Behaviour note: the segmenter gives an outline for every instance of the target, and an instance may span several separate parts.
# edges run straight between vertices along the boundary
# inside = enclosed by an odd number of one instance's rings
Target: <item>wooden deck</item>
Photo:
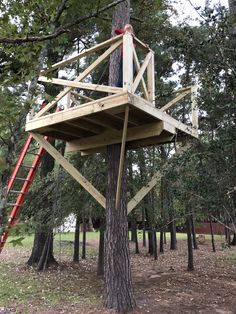
[[[132,149],[165,143],[180,139],[184,136],[190,136],[197,137],[196,129],[186,125],[178,121],[159,109],[152,106],[149,102],[138,96],[125,91],[121,93],[106,97],[81,105],[58,112],[49,114],[30,120],[26,123],[26,131],[33,132],[63,140],[67,142],[66,148],[67,152],[72,151],[79,151],[84,154],[96,153],[105,150],[106,146],[110,144],[121,143],[124,121],[125,106],[129,106],[129,113],[126,143],[127,149]]]

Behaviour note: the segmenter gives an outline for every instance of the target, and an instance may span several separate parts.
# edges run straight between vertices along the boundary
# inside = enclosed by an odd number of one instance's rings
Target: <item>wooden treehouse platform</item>
[[[65,86],[55,99],[38,112],[32,112],[27,116],[26,131],[39,136],[48,136],[66,141],[66,152],[80,152],[85,155],[104,151],[107,145],[118,143],[123,143],[126,149],[132,149],[182,140],[184,136],[198,138],[197,129],[198,125],[196,101],[196,87],[192,86],[175,91],[168,103],[158,109],[155,105],[154,54],[149,47],[130,34],[125,34],[110,39],[70,58],[57,63],[50,68],[43,71],[38,81]],[[123,88],[91,83],[91,73],[105,61],[115,50],[119,50],[123,44]],[[69,64],[94,53],[99,53],[97,59],[77,76],[73,81],[62,79],[47,77],[49,72],[68,67]],[[184,101],[184,116],[185,124],[179,118],[174,106],[179,101]],[[58,101],[66,97],[64,110],[55,112]],[[132,72],[135,64],[135,74]],[[96,100],[92,97],[96,93]]]

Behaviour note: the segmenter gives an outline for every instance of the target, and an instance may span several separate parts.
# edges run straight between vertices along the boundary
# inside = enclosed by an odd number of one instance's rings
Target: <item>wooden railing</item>
[[[190,95],[191,99],[190,98],[191,104],[191,110],[190,115],[191,115],[190,119],[192,127],[196,129],[197,131],[198,127],[198,115],[197,100],[196,95],[197,97],[197,87],[194,85],[191,86],[179,89],[173,92],[173,94],[177,94],[177,96],[173,98],[173,99],[159,109],[163,112],[170,111],[170,109],[184,98],[189,95]]]
[[[63,97],[67,96],[65,109],[70,107],[72,101],[76,106],[78,103],[78,99],[83,99],[84,102],[90,102],[95,100],[91,97],[77,90],[86,90],[107,93],[108,95],[121,93],[125,91],[135,94],[135,93],[147,100],[151,106],[155,106],[155,81],[154,58],[154,53],[150,48],[137,38],[129,33],[117,36],[79,53],[72,57],[54,64],[49,68],[42,71],[38,81],[64,86],[65,87],[53,100],[37,113],[31,112],[27,119],[37,118],[44,115],[60,101]],[[123,52],[123,88],[120,87],[104,85],[81,81],[85,79],[115,51],[122,48]],[[62,69],[69,64],[76,62],[80,59],[87,57],[106,49],[102,54],[84,70],[72,81],[63,79],[53,78],[46,77],[51,71]],[[189,87],[180,89],[174,92],[178,95],[159,110],[165,112],[186,96],[191,94],[192,107],[191,111],[192,119],[192,126],[197,129],[198,125],[196,99],[196,86]],[[139,56],[139,51],[142,55],[142,57]]]
[[[155,102],[154,61],[154,53],[150,48],[138,39],[130,34],[128,32],[127,34],[114,37],[67,59],[54,64],[49,68],[41,71],[41,75],[38,80],[41,82],[52,83],[58,85],[66,86],[52,101],[35,115],[31,113],[29,119],[42,116],[57,104],[61,99],[67,95],[68,100],[67,103],[69,108],[70,101],[75,99],[75,97],[80,97],[87,101],[92,101],[93,99],[87,96],[82,93],[78,93],[75,89],[103,92],[110,94],[122,93],[123,91],[127,91],[134,93],[138,91],[139,84],[141,87],[141,92],[144,98],[150,102],[154,106]],[[123,88],[112,86],[81,82],[109,57],[115,50],[120,49],[123,44]],[[76,77],[73,81],[62,79],[46,77],[49,73],[55,70],[59,70],[71,63],[75,62],[82,58],[89,56],[94,53],[99,52],[106,49],[98,58]],[[136,51],[137,47],[141,50],[145,58],[141,65]],[[134,79],[133,66],[134,64],[135,66],[136,77]],[[147,80],[144,79],[144,72],[147,71]]]

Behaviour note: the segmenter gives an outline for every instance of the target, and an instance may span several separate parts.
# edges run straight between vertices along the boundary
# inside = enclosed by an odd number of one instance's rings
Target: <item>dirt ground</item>
[[[157,262],[146,253],[146,249],[142,247],[140,255],[135,255],[133,244],[130,245],[132,269],[133,281],[137,306],[132,313],[136,314],[151,313],[155,314],[184,313],[195,313],[210,314],[214,313],[225,314],[236,313],[236,247],[224,249],[218,244],[216,253],[211,252],[210,242],[199,246],[199,249],[194,251],[194,260],[195,270],[191,272],[187,271],[187,254],[186,241],[178,241],[178,250],[174,251],[170,251],[167,246],[164,254],[159,254]],[[37,313],[44,314],[67,313],[92,314],[101,313],[106,314],[116,313],[112,310],[108,310],[103,307],[103,283],[101,279],[96,277],[96,257],[86,261],[82,261],[78,264],[74,264],[67,259],[60,257],[60,261],[62,265],[59,276],[63,279],[63,284],[60,288],[60,292],[64,298],[60,304],[56,303],[54,306],[40,303],[36,304],[29,301],[23,303],[11,301],[7,306],[0,307],[0,314],[7,313]],[[25,276],[29,275],[30,270],[24,267],[24,263],[29,253],[18,249],[17,254],[15,249],[8,249],[2,256],[2,263],[10,262],[17,257],[18,264],[23,265],[17,269]],[[88,291],[94,291],[94,298],[91,303],[89,297],[81,302],[70,301],[63,289],[74,291],[77,289],[80,295],[83,286],[85,298]],[[51,270],[49,273],[52,279],[58,274],[58,270]],[[89,243],[93,246],[96,243]]]

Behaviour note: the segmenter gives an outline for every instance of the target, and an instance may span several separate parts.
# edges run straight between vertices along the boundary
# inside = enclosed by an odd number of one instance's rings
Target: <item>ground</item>
[[[134,248],[132,242],[130,245],[133,281],[137,304],[137,308],[131,313],[136,314],[151,313],[156,314],[181,313],[214,313],[227,314],[236,313],[236,247],[222,249],[220,239],[217,244],[217,253],[212,253],[210,242],[199,246],[199,250],[194,250],[194,258],[195,270],[191,272],[187,271],[187,245],[185,240],[178,240],[178,250],[170,251],[167,244],[165,254],[159,254],[157,262],[146,253],[146,249],[142,247],[139,255],[134,255]],[[90,314],[97,313],[110,314],[116,312],[103,308],[103,280],[96,275],[97,252],[97,239],[90,239],[88,245],[89,257],[77,264],[70,261],[70,242],[67,247],[63,241],[62,248],[56,256],[61,267],[47,271],[43,273],[37,273],[34,269],[24,266],[31,250],[24,248],[12,248],[8,246],[1,255],[0,269],[1,273],[0,284],[0,313],[38,313],[42,314],[71,313]]]

